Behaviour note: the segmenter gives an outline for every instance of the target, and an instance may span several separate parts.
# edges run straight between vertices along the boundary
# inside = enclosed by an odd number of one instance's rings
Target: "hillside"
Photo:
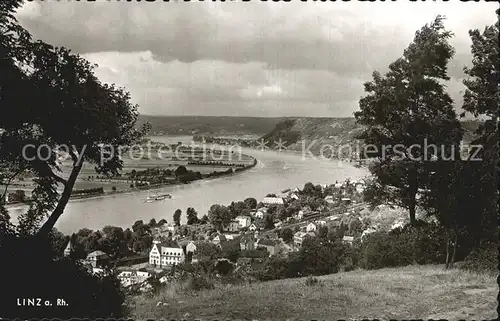
[[[274,129],[261,138],[269,142],[276,142],[281,139],[290,150],[302,150],[304,140],[306,147],[312,146],[308,149],[314,154],[318,154],[320,150],[321,146],[332,145],[336,153],[344,153],[349,150],[349,145],[352,151],[356,151],[360,147],[360,143],[356,138],[363,130],[363,126],[356,124],[354,117],[348,118],[301,118],[287,119],[276,125]],[[463,122],[464,134],[464,141],[469,142],[473,139],[475,130],[477,129],[480,123],[477,121],[468,120]],[[341,151],[336,147],[345,146]],[[325,152],[328,153],[328,149],[325,146]]]
[[[280,122],[284,120],[283,118],[247,117],[220,117],[198,116],[156,116],[140,115],[138,121],[138,126],[148,121],[152,127],[151,133],[158,134],[178,135],[202,134],[215,136],[230,135],[254,135],[261,136],[269,132]]]
[[[203,320],[223,319],[296,320],[334,320],[351,318],[404,319],[447,319],[451,320],[466,319],[493,319],[497,316],[496,312],[498,287],[493,276],[473,274],[456,269],[444,271],[443,266],[410,266],[406,267],[367,271],[361,270],[318,277],[320,283],[313,285],[306,285],[306,278],[280,280],[246,285],[219,287],[215,289],[201,291],[195,295],[167,289],[152,298],[138,297],[132,302],[133,318],[137,320],[158,319],[193,318]]]

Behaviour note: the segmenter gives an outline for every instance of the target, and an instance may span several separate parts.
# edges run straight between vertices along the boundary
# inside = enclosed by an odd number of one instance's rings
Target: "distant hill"
[[[140,115],[138,121],[139,125],[149,121],[152,127],[151,133],[155,135],[183,135],[200,134],[210,136],[239,135],[253,135],[264,138],[267,142],[278,142],[280,138],[290,150],[301,150],[303,139],[309,147],[314,140],[315,142],[310,149],[312,153],[317,153],[321,147],[328,144],[334,146],[350,146],[354,149],[360,143],[354,138],[363,131],[363,126],[356,124],[354,117],[338,118],[320,118],[292,117],[273,118],[261,117],[242,117],[194,116],[156,116]],[[475,130],[479,127],[480,122],[476,120],[468,120],[462,122],[465,131],[464,141],[469,142],[473,139]]]
[[[229,135],[254,135],[261,136],[271,131],[275,126],[286,118],[247,117],[238,117],[184,116],[158,116],[140,115],[138,121],[138,126],[148,121],[152,127],[151,134],[181,135],[200,134],[216,136]]]
[[[306,145],[313,154],[317,154],[322,146],[330,145],[334,147],[343,146],[347,146],[340,153],[345,153],[350,145],[352,151],[355,147],[361,147],[359,141],[355,139],[363,130],[363,126],[356,124],[355,120],[352,116],[348,118],[301,118],[287,119],[277,124],[274,129],[261,138],[269,142],[277,142],[281,139],[290,150],[302,150],[304,140]],[[462,122],[464,130],[464,141],[469,142],[473,139],[475,130],[479,127],[480,122],[476,120],[468,120]]]

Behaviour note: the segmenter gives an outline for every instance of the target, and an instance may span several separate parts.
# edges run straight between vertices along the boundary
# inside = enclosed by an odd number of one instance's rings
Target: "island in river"
[[[77,199],[119,194],[140,190],[157,189],[166,186],[189,183],[193,181],[229,175],[243,171],[253,167],[257,164],[257,160],[253,157],[244,154],[237,150],[222,148],[213,145],[207,146],[202,146],[180,140],[174,143],[172,139],[180,139],[184,137],[174,137],[164,142],[156,142],[150,139],[138,148],[134,148],[121,153],[124,165],[120,175],[112,177],[97,175],[92,164],[84,164],[73,190],[71,199]],[[30,194],[34,187],[32,177],[26,175],[18,180],[10,183],[8,190],[10,196],[10,205],[22,203],[29,203]],[[71,162],[63,162],[61,177],[68,177],[71,170]]]

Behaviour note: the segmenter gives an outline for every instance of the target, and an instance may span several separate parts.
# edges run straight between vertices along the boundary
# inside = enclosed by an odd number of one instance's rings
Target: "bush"
[[[307,286],[313,286],[318,284],[319,282],[319,281],[316,277],[310,276],[308,278],[307,276],[306,282],[305,282]]]
[[[21,238],[10,234],[0,242],[0,277],[4,284],[15,282],[9,291],[0,291],[0,297],[2,317],[27,319],[32,318],[57,318],[61,319],[78,318],[122,318],[128,314],[124,305],[125,296],[116,277],[110,274],[104,275],[94,275],[90,272],[80,263],[68,258],[61,258],[56,256],[48,239],[39,237]],[[16,305],[17,298],[42,298],[51,302],[53,306],[52,308],[34,306],[26,307]],[[63,299],[68,306],[57,306],[57,299]]]
[[[492,273],[496,274],[498,271],[498,260],[499,250],[497,244],[491,244],[486,246],[472,250],[470,254],[466,258],[463,266],[462,267],[463,269],[476,272],[481,272]]]
[[[387,267],[405,266],[411,264],[439,264],[445,262],[445,256],[446,246],[444,238],[444,230],[438,224],[420,222],[417,226],[413,227],[407,226],[402,229],[399,228],[389,232],[379,232],[373,233],[367,236],[360,247],[360,264],[362,268],[369,269],[377,269]]]
[[[408,234],[404,233],[399,234],[384,232],[375,232],[366,237],[361,248],[361,267],[365,269],[378,269],[386,267],[393,267],[409,265],[413,263],[414,259],[413,246]]]
[[[210,276],[205,274],[193,274],[188,277],[186,285],[186,290],[191,291],[199,291],[207,289],[213,289],[214,287],[214,282]]]

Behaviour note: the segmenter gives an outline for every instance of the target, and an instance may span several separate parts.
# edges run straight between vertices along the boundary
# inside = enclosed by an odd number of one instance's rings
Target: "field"
[[[206,320],[223,319],[296,320],[303,319],[331,320],[352,318],[403,319],[446,319],[450,320],[467,319],[493,319],[497,317],[496,311],[498,287],[494,276],[470,273],[456,269],[444,270],[444,266],[416,266],[368,271],[361,270],[318,277],[320,283],[313,285],[306,285],[306,278],[282,280],[238,286],[220,286],[213,290],[206,290],[194,295],[177,291],[173,288],[165,290],[153,298],[139,297],[132,300],[133,318],[139,320],[156,319],[192,318]]]

